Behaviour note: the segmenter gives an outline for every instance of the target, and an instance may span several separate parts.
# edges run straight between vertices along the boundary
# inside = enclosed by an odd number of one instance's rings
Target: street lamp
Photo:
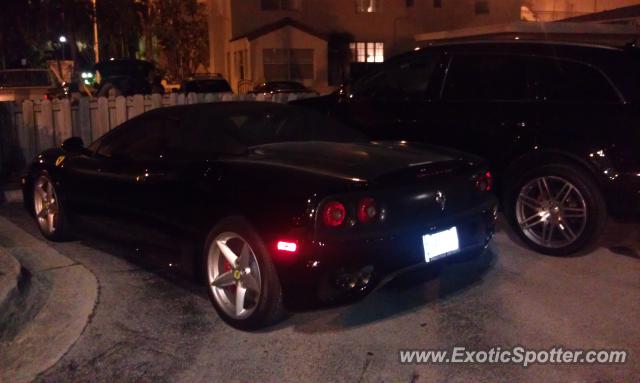
[[[59,38],[59,42],[63,44],[67,42],[67,40],[66,36],[62,35]]]

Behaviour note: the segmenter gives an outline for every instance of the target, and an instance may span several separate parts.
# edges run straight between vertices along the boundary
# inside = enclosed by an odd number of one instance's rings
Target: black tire
[[[49,240],[58,242],[67,241],[73,238],[70,228],[65,202],[65,199],[63,194],[59,187],[52,178],[47,171],[42,171],[33,178],[31,197],[33,201],[36,197],[38,183],[40,179],[45,179],[50,182],[54,191],[55,199],[57,206],[55,215],[53,221],[55,229],[51,231],[49,230],[45,230],[38,219],[37,208],[35,201],[31,203],[32,214],[42,235]]]
[[[513,229],[518,235],[529,247],[538,252],[549,255],[558,256],[568,256],[585,249],[591,245],[598,237],[603,228],[607,218],[606,204],[599,188],[594,179],[585,171],[579,167],[561,163],[553,163],[540,166],[508,180],[503,201],[503,208],[506,216]],[[516,212],[517,208],[516,204],[521,191],[529,182],[540,177],[557,177],[554,179],[563,179],[569,182],[579,191],[584,200],[586,208],[586,222],[582,231],[572,242],[564,246],[553,247],[541,245],[527,236],[519,224]]]
[[[97,96],[100,97],[108,97],[112,96],[116,97],[122,95],[123,93],[120,89],[113,84],[111,83],[106,83],[105,85],[101,87],[99,91]]]
[[[238,329],[250,331],[266,327],[277,322],[283,317],[284,313],[282,290],[276,270],[270,255],[264,243],[256,231],[241,217],[233,216],[222,219],[209,233],[206,238],[203,250],[203,272],[209,298],[221,318],[228,324]],[[227,314],[216,299],[213,292],[213,287],[209,285],[209,259],[208,252],[214,241],[218,235],[227,232],[238,233],[243,239],[247,241],[254,253],[260,269],[261,281],[261,290],[259,299],[253,312],[248,317],[241,319],[234,318]]]

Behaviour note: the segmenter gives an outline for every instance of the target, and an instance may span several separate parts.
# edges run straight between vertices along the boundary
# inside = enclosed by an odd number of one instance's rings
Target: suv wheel
[[[588,174],[577,168],[561,164],[553,164],[540,167],[528,172],[516,182],[507,199],[505,207],[512,225],[521,238],[533,249],[544,254],[563,256],[571,254],[583,249],[597,237],[606,219],[606,207],[602,196],[597,186]]]

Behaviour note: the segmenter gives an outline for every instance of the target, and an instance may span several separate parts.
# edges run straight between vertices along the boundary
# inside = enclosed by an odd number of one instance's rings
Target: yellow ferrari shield
[[[59,167],[63,162],[65,158],[65,156],[64,155],[60,155],[56,160],[55,165],[57,167]]]

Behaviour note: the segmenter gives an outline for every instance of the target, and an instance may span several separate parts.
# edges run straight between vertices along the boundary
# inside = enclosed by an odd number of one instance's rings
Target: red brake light
[[[343,204],[337,201],[328,201],[324,206],[321,213],[322,219],[325,225],[331,227],[336,227],[341,225],[344,221],[346,217],[346,210]]]
[[[378,215],[378,209],[375,202],[373,198],[368,197],[360,200],[358,204],[357,210],[357,214],[358,220],[362,223],[369,223],[376,219]]]
[[[277,244],[277,250],[285,252],[295,253],[297,250],[297,244],[296,242],[286,241],[278,241]]]
[[[475,185],[478,190],[483,192],[487,191],[491,191],[493,186],[493,181],[491,173],[488,171],[483,174],[480,175],[476,178]]]

